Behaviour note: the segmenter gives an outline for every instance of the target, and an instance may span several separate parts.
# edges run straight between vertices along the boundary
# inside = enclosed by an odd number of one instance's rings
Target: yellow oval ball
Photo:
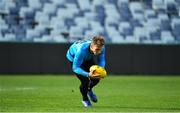
[[[106,70],[102,67],[97,65],[94,65],[90,67],[90,71],[95,70],[95,73],[100,74],[101,78],[103,78],[107,76],[107,74]]]

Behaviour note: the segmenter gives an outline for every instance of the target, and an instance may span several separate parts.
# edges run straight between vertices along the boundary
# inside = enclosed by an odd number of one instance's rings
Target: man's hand
[[[93,70],[89,73],[89,77],[93,79],[100,79],[100,74],[95,74],[95,70]]]

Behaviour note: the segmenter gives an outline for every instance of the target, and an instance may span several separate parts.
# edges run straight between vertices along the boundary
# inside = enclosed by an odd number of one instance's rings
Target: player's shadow
[[[177,111],[178,110],[179,112],[180,108],[167,108],[153,107],[130,107],[116,106],[96,106],[96,108],[105,108],[118,109],[116,108],[121,109],[138,109],[136,110],[140,109],[151,110],[172,110]]]

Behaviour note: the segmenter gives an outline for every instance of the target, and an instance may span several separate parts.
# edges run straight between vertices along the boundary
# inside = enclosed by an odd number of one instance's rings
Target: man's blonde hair
[[[92,40],[92,44],[96,45],[101,47],[101,46],[105,45],[105,41],[103,36],[94,36]]]

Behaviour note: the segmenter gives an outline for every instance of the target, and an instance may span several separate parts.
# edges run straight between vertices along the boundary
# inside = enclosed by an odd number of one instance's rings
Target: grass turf
[[[57,112],[55,111],[62,112],[126,112],[124,111],[133,112],[143,112],[148,111],[153,112],[160,112],[164,111],[169,112],[173,111],[180,112],[180,77],[162,76],[164,77],[156,76],[109,76],[100,82],[94,89],[98,97],[98,103],[93,104],[93,108],[84,108],[81,103],[81,96],[79,90],[79,80],[75,77],[71,75],[65,76],[7,76],[3,75],[5,76],[0,76],[0,112]]]

